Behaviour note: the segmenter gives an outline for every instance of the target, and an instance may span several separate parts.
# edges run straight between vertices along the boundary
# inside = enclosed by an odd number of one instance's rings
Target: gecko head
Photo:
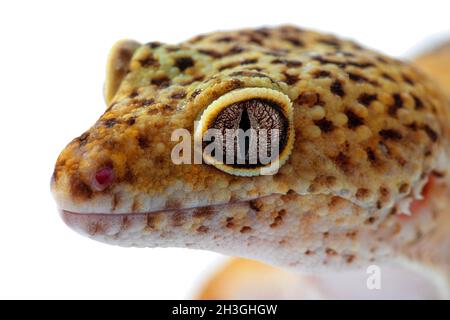
[[[394,212],[408,211],[412,201],[419,198],[430,176],[446,175],[448,148],[448,114],[444,101],[422,75],[409,66],[369,52],[355,51],[346,56],[330,53],[325,56],[297,55],[276,59],[255,47],[233,54],[233,60],[194,46],[179,48],[158,44],[138,45],[134,42],[124,42],[114,49],[110,59],[112,67],[105,90],[109,108],[90,129],[68,144],[57,160],[52,180],[52,191],[66,223],[79,232],[100,241],[125,246],[175,246],[205,249],[255,258],[289,266],[345,263],[372,258],[375,253],[368,249],[371,236]],[[234,140],[223,133],[227,130],[256,129],[256,151],[265,148],[270,156],[268,162],[262,160],[257,152],[243,152],[243,163],[238,162]],[[368,67],[373,74],[390,72],[392,79],[406,76],[408,80],[394,81],[386,77],[373,80],[363,74]],[[260,61],[252,71],[238,61],[250,61]],[[360,252],[354,244],[367,242],[366,251]],[[222,135],[206,140],[211,130]],[[261,129],[276,130],[263,137]],[[280,60],[288,70],[280,72]],[[269,144],[275,136],[277,144]]]

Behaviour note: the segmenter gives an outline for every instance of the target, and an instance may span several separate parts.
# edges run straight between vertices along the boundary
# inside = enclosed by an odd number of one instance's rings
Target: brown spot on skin
[[[310,91],[306,91],[301,93],[297,99],[295,100],[295,104],[298,105],[304,105],[308,107],[312,107],[315,105],[322,105],[322,102],[320,101],[320,97],[319,93],[314,92]]]
[[[257,200],[251,200],[249,203],[250,208],[257,212],[261,211],[263,206],[263,203],[261,201]]]
[[[131,126],[135,124],[136,120],[137,119],[133,116],[134,117],[130,117],[127,121],[127,125]]]
[[[364,62],[360,63],[356,62],[350,62],[352,61],[348,62],[347,61],[346,65],[352,66],[363,69],[371,67],[375,66],[374,65],[374,64],[370,62]]]
[[[402,74],[402,77],[404,81],[410,85],[414,86],[413,85],[415,84],[413,80],[411,78],[404,74]]]
[[[127,166],[126,172],[125,173],[121,180],[121,181],[126,182],[131,184],[132,183],[135,181],[135,177],[130,167]]]
[[[376,218],[374,217],[370,217],[366,219],[364,223],[367,225],[373,224],[376,220]]]
[[[104,226],[100,223],[102,222],[92,222],[94,223],[90,223],[87,229],[88,229],[87,231],[90,236],[94,236],[98,234],[103,234],[104,232]]]
[[[165,47],[166,51],[169,52],[176,52],[181,50],[181,47],[176,45],[169,45]]]
[[[288,85],[292,85],[298,82],[299,80],[299,79],[298,75],[292,75],[286,72],[283,73],[285,77],[285,81]]]
[[[394,104],[391,106],[390,106],[388,111],[389,115],[394,116],[392,117],[396,116],[397,112],[397,110],[403,107],[403,100],[399,93],[397,93],[392,96],[394,100]]]
[[[367,107],[374,101],[377,99],[377,94],[372,94],[362,93],[358,98],[358,102]]]
[[[355,257],[356,256],[349,254],[351,255],[345,255],[344,258],[346,262],[346,263],[350,264],[354,261]]]
[[[170,97],[173,99],[182,99],[186,97],[186,92],[182,90],[180,91],[179,91],[172,93]]]
[[[156,59],[151,55],[150,55],[144,59],[140,60],[139,62],[142,67],[157,66],[159,66],[159,61]]]
[[[414,122],[409,125],[407,127],[414,131],[417,131],[419,129],[419,125],[418,127],[417,122]]]
[[[117,124],[117,120],[114,118],[109,118],[111,119],[107,119],[103,121],[103,124],[108,128],[110,128]]]
[[[235,226],[233,220],[235,219],[232,217],[227,217],[226,222],[226,227],[229,228],[233,228]]]
[[[270,224],[270,227],[273,228],[277,227],[278,226],[283,222],[283,218],[286,214],[286,210],[283,209],[278,212],[277,211],[277,215],[274,219],[273,223]]]
[[[186,216],[182,213],[184,212],[177,212],[173,214],[171,222],[173,227],[178,227],[182,226],[185,222],[186,220]]]
[[[385,129],[380,131],[379,130],[379,135],[383,138],[387,140],[393,140],[397,141],[402,139],[403,138],[401,133],[394,129]]]
[[[379,62],[380,62],[384,64],[390,63],[389,62],[386,58],[379,56],[376,58]]]
[[[329,232],[324,232],[323,234],[323,238],[326,239],[329,237]]]
[[[115,193],[113,196],[112,203],[112,211],[115,211],[117,207],[120,203],[121,199],[119,194]]]
[[[217,70],[221,71],[235,67],[240,64],[238,63],[240,62],[233,62],[226,64],[218,68],[220,69]]]
[[[346,237],[347,237],[351,239],[355,239],[358,233],[358,231],[354,230],[355,231],[350,231],[346,233]]]
[[[272,228],[275,228],[281,224],[283,219],[282,218],[281,216],[277,216],[274,220],[273,223],[270,224],[271,229]]]
[[[147,114],[151,115],[158,114],[166,114],[175,110],[176,109],[172,106],[167,104],[159,104],[155,106],[147,111]]]
[[[193,99],[201,93],[201,89],[197,89],[193,91],[190,97],[192,99]]]
[[[326,248],[326,251],[325,251],[328,256],[336,256],[337,254],[337,253],[334,249],[330,248]]]
[[[252,228],[248,226],[245,226],[241,228],[240,233],[248,233],[253,230],[252,229]]]
[[[325,118],[322,118],[324,119],[314,121],[315,125],[319,127],[323,133],[328,133],[334,130],[335,127],[332,121],[330,121]]]
[[[155,102],[153,98],[149,99],[145,99],[141,100],[133,101],[133,106],[138,107],[146,107],[151,105]]]
[[[197,51],[201,52],[200,53],[217,59],[222,57],[222,54],[218,52],[213,50],[201,49]]]
[[[424,105],[421,99],[420,99],[414,95],[411,96],[413,97],[415,104],[415,108],[416,110],[420,110],[424,109]]]
[[[340,68],[344,68],[346,67],[346,63],[343,62],[330,60],[325,58],[321,56],[317,56],[312,58],[317,61],[321,64],[323,65],[328,64],[333,64],[339,67]]]
[[[366,151],[369,161],[373,164],[377,162],[377,158],[375,153],[372,148],[367,148]]]
[[[90,135],[89,132],[87,132],[83,133],[81,136],[80,135],[77,139],[79,143],[80,148],[81,147],[83,146],[88,142],[89,136]]]
[[[70,187],[71,193],[74,198],[83,199],[88,199],[92,197],[93,193],[92,189],[84,182],[77,176],[73,177],[71,177],[70,182]]]
[[[362,200],[366,199],[370,194],[370,191],[368,189],[364,188],[360,188],[357,190],[356,197],[357,199]]]
[[[340,97],[346,96],[344,91],[342,82],[338,80],[336,80],[331,84],[330,88],[331,92]]]
[[[254,64],[258,62],[258,59],[256,58],[252,58],[254,59],[245,59],[240,62],[240,65],[243,65]]]
[[[288,67],[298,67],[302,66],[302,62],[293,60],[290,60],[277,58],[277,59],[272,60],[271,64],[283,64],[287,66]]]
[[[309,250],[307,250],[303,253],[308,256],[315,254],[314,253],[314,252],[308,249]]]
[[[154,78],[151,80],[151,84],[162,88],[164,87],[168,87],[170,85],[171,81],[167,76],[159,76],[161,77]]]
[[[268,28],[263,27],[261,28],[256,29],[253,31],[263,37],[268,37],[270,36],[270,32]]]
[[[385,198],[389,197],[390,193],[388,189],[385,187],[380,187],[380,195],[384,198]]]
[[[122,231],[127,231],[131,225],[131,222],[127,215],[123,215],[122,217],[120,229]]]
[[[210,207],[206,206],[208,207],[202,207],[195,210],[192,216],[195,218],[207,218],[214,214],[214,209]]]
[[[312,74],[314,79],[321,78],[327,78],[331,77],[331,73],[329,71],[323,70],[318,70],[316,71]]]
[[[326,179],[326,184],[328,187],[332,187],[336,184],[337,178],[333,176],[327,176]]]
[[[381,76],[385,79],[392,82],[396,82],[394,78],[390,75],[386,73],[382,73],[382,74]]]
[[[431,141],[436,142],[438,139],[438,135],[430,126],[426,125],[425,124],[424,128],[423,128],[426,133],[430,139]]]
[[[133,91],[127,96],[131,99],[135,98],[139,96],[139,93],[137,91]]]
[[[436,177],[437,178],[443,178],[447,175],[446,174],[445,172],[441,172],[434,170],[432,171],[432,175]]]
[[[232,42],[233,40],[233,38],[231,37],[222,37],[215,40],[215,42],[221,43],[225,43]]]
[[[227,55],[229,55],[227,56],[241,53],[245,51],[245,49],[237,45],[233,46],[226,54]]]
[[[159,42],[148,42],[150,43],[145,44],[152,49],[155,49],[161,46],[163,44]]]
[[[291,37],[285,37],[284,40],[285,40],[294,46],[298,47],[302,47],[304,46],[304,42],[297,38]]]
[[[340,61],[336,61],[325,58],[321,56],[317,56],[312,58],[317,61],[322,65],[327,64],[333,64],[343,69],[347,66],[353,66],[358,68],[362,68],[362,69],[375,66],[374,65],[374,64],[369,62],[363,63],[353,62],[349,61],[345,62]]]
[[[199,226],[196,231],[199,233],[208,233],[209,229],[208,227],[201,225],[203,226]]]
[[[347,155],[342,152],[340,152],[333,160],[338,167],[345,172],[347,172],[348,173],[351,169],[351,164],[350,159]]]
[[[142,149],[145,149],[149,147],[149,141],[148,137],[143,135],[139,135],[137,138],[139,147]]]
[[[348,109],[345,113],[348,118],[348,120],[347,125],[349,129],[354,129],[364,124],[365,123],[363,118],[358,116],[357,114],[352,111],[353,110]]]
[[[340,46],[340,43],[338,39],[330,38],[324,38],[322,39],[318,39],[317,42],[320,43],[331,46],[337,48],[341,47]]]
[[[192,67],[195,63],[193,59],[190,57],[180,57],[175,59],[175,66],[182,72],[188,68]]]
[[[153,214],[147,214],[146,217],[146,225],[144,229],[146,231],[151,231],[156,229],[157,223],[157,216]]]
[[[366,77],[365,76],[350,72],[348,72],[349,77],[352,81],[360,83],[369,83],[375,86],[376,86],[379,84],[375,81],[371,80]]]
[[[409,190],[409,185],[408,183],[404,183],[402,184],[401,184],[399,188],[399,192],[403,194],[408,192]]]

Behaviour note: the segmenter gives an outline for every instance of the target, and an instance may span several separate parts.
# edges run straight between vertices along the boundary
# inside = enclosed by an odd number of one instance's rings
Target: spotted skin
[[[409,260],[426,265],[448,275],[450,262],[445,244],[449,244],[447,197],[449,141],[449,111],[444,96],[428,78],[413,66],[362,47],[356,43],[329,35],[288,26],[272,28],[247,29],[201,35],[174,46],[155,42],[137,46],[135,42],[122,42],[115,46],[110,56],[106,87],[107,110],[89,130],[73,140],[62,152],[57,160],[52,180],[52,190],[65,221],[76,230],[100,241],[127,246],[175,246],[204,249],[254,258],[290,268],[316,270],[360,265],[369,262],[391,260]],[[293,104],[295,137],[294,147],[288,160],[275,175],[247,177],[231,175],[206,164],[176,165],[171,159],[171,151],[178,141],[171,141],[172,131],[183,127],[193,134],[195,121],[209,104],[228,92],[248,87],[261,87],[280,91],[289,97]],[[428,203],[423,213],[403,220],[398,217],[419,194],[430,177],[436,177],[433,186],[435,201]],[[93,183],[96,172],[109,167],[114,175],[111,184],[100,188]]]

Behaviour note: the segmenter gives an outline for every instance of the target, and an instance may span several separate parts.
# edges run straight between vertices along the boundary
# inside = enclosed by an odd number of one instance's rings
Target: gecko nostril
[[[105,189],[112,184],[112,183],[114,179],[114,173],[112,168],[110,167],[104,167],[96,171],[93,185],[96,190],[101,191]]]

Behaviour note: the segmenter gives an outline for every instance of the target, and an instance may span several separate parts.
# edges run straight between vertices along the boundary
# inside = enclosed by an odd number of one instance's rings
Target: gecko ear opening
[[[293,127],[293,114],[292,103],[288,96],[276,90],[265,88],[242,88],[227,93],[211,103],[203,112],[195,131],[195,139],[202,142],[202,148],[203,158],[205,162],[227,173],[240,176],[251,176],[275,174],[278,170],[287,160],[292,150],[295,135]]]
[[[123,79],[127,73],[129,69],[129,63],[133,55],[136,50],[141,44],[133,40],[122,40],[115,43],[111,49],[108,57],[106,69],[106,78],[104,88],[104,96],[107,106],[111,103]]]

